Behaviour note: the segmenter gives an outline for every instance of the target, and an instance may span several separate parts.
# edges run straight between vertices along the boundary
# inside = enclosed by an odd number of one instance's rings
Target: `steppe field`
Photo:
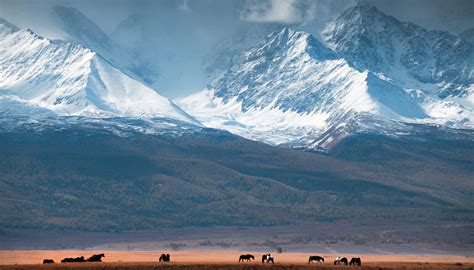
[[[91,250],[0,250],[0,270],[25,269],[270,269],[352,269],[352,266],[336,266],[332,265],[334,257],[342,255],[348,257],[361,257],[363,266],[354,268],[361,269],[474,269],[474,258],[466,256],[430,255],[390,255],[368,254],[318,254],[326,258],[325,264],[307,263],[308,256],[317,254],[290,252],[274,253],[275,265],[262,264],[260,259],[263,252],[249,252],[238,250],[214,250],[196,250],[174,251],[170,250],[152,251],[113,251]],[[74,263],[64,264],[58,263],[62,258],[82,256],[87,257],[99,253],[105,253],[105,257],[102,263]],[[253,253],[257,259],[249,263],[238,263],[239,254]],[[161,253],[171,253],[172,263],[159,263],[158,258]],[[55,259],[56,265],[41,265],[43,258]]]

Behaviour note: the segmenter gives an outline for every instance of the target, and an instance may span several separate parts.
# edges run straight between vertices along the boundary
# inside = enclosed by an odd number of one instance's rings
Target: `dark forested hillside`
[[[329,222],[345,219],[392,219],[401,221],[474,220],[473,143],[470,139],[446,140],[433,138],[421,141],[362,135],[345,140],[329,154],[323,154],[273,147],[219,131],[206,129],[177,136],[130,133],[123,137],[110,132],[71,127],[36,131],[27,128],[5,131],[0,134],[0,226],[6,228],[28,228],[107,231],[149,229],[163,226],[257,225],[298,224],[317,221]]]

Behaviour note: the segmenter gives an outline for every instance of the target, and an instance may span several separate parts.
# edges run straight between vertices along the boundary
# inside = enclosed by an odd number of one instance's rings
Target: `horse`
[[[338,265],[343,264],[347,266],[348,264],[348,259],[345,257],[339,257],[341,256],[337,257],[336,258],[334,262],[334,265]]]
[[[255,257],[254,256],[250,254],[245,254],[247,255],[241,255],[239,258],[239,262],[247,261],[248,262],[255,259]]]
[[[352,258],[350,261],[349,265],[360,266],[361,266],[361,261],[360,257],[356,257],[358,258]]]
[[[99,254],[93,255],[87,259],[87,262],[102,262],[102,257],[105,257],[105,254],[101,253],[103,254]]]
[[[65,258],[61,260],[61,263],[66,263],[73,262],[74,259],[72,258]]]
[[[160,262],[170,262],[170,254],[161,254],[160,258],[159,259]]]
[[[310,256],[308,262],[309,263],[313,262],[314,261],[321,263],[325,262],[324,261],[324,258],[320,256]]]
[[[65,259],[61,260],[61,263],[65,263],[78,262],[84,262],[86,261],[82,255],[81,257],[71,258],[63,258]]]
[[[265,262],[274,264],[274,259],[270,253],[262,255],[262,263],[266,263]]]
[[[43,262],[43,264],[54,264],[55,263],[54,260],[50,259],[44,259]]]

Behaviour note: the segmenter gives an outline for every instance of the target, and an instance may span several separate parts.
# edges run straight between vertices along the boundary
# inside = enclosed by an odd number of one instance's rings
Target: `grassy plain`
[[[4,270],[23,269],[269,269],[345,269],[345,266],[336,266],[332,265],[333,258],[340,255],[348,257],[361,257],[363,265],[360,269],[440,269],[474,269],[474,258],[465,256],[435,255],[415,255],[359,254],[319,254],[326,258],[326,262],[322,264],[307,264],[307,258],[314,253],[292,252],[274,253],[275,265],[262,264],[259,257],[264,253],[238,250],[193,250],[173,251],[169,250],[153,251],[114,251],[92,250],[6,250],[0,251],[0,269]],[[50,258],[58,262],[65,257],[87,256],[103,252],[107,255],[102,263],[79,263],[47,265],[40,264],[44,258]],[[239,254],[253,253],[257,259],[249,263],[238,263]],[[171,254],[172,263],[158,263],[159,255],[164,252]]]

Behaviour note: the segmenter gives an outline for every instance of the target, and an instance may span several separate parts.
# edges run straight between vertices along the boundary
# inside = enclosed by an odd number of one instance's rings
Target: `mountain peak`
[[[365,1],[359,1],[352,9],[360,11],[365,13],[368,12],[380,12],[374,5],[369,3]]]
[[[297,32],[292,29],[288,27],[283,27],[281,31],[270,33],[267,37],[262,43],[265,44],[271,44],[272,47],[281,47],[285,46],[290,43],[290,42],[295,40],[306,36],[310,35],[303,32]]]
[[[258,45],[247,52],[247,58],[255,58],[265,56],[274,56],[280,53],[282,57],[292,58],[302,54],[308,54],[313,58],[318,60],[327,59],[335,59],[335,53],[322,44],[322,43],[309,33],[302,31],[296,31],[288,27],[284,27],[283,29],[268,35],[266,39]]]
[[[20,30],[21,29],[12,24],[8,21],[6,19],[0,18],[0,36],[3,36]]]
[[[458,42],[457,38],[446,31],[429,31],[415,24],[408,22],[402,22],[395,18],[382,12],[372,5],[361,3],[345,11],[339,16],[330,22],[323,31],[322,36],[330,48],[346,59],[350,64],[359,70],[369,70],[373,72],[381,73],[397,81],[407,88],[416,88],[421,83],[438,85],[441,91],[449,94],[443,94],[444,98],[449,95],[458,96],[464,95],[474,80],[474,76],[467,70],[472,70],[472,60],[474,56],[472,45],[467,42]]]
[[[357,23],[365,27],[379,27],[379,23],[383,25],[388,24],[401,23],[397,19],[381,11],[375,6],[369,3],[365,2],[359,2],[359,3],[345,11],[338,17],[337,16],[336,21],[343,21],[346,23]]]
[[[87,47],[94,48],[101,48],[110,49],[112,43],[110,39],[104,31],[98,26],[77,9],[72,7],[67,7],[59,5],[53,6],[53,11],[58,18],[64,23],[63,28],[66,32],[73,40],[73,41],[81,43]]]

